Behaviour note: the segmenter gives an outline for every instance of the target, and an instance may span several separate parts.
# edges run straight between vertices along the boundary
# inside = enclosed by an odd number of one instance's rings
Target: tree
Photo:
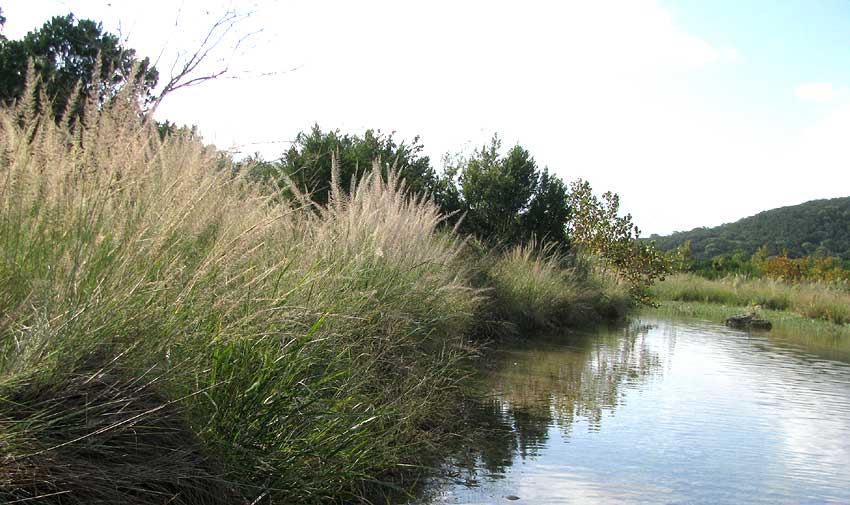
[[[446,218],[446,222],[454,226],[458,224],[464,216],[465,206],[462,194],[458,184],[458,178],[460,167],[453,164],[451,155],[445,154],[443,160],[443,168],[442,173],[437,176],[433,187],[430,193],[435,201],[440,207],[443,213]]]
[[[679,272],[688,272],[692,270],[694,265],[694,260],[692,250],[692,244],[690,240],[687,240],[674,250],[668,252],[668,258],[671,264],[671,268]]]
[[[556,243],[561,246],[567,245],[566,224],[570,213],[567,201],[567,186],[546,168],[540,171],[534,159],[526,149],[519,145],[514,146],[503,157],[499,154],[501,143],[496,135],[489,144],[476,151],[467,159],[461,159],[453,173],[458,173],[460,207],[465,214],[463,230],[494,244],[512,245],[537,239],[541,242]]]
[[[548,168],[545,168],[540,176],[538,185],[526,212],[520,218],[521,228],[526,237],[533,236],[544,242],[552,242],[565,245],[569,242],[566,231],[566,224],[569,220],[571,212],[568,204],[568,192],[566,184],[558,177],[549,173]]]
[[[21,40],[0,40],[0,98],[10,103],[21,97],[26,83],[27,68],[30,61],[46,96],[50,102],[55,116],[60,117],[67,109],[76,116],[81,115],[85,100],[68,103],[77,96],[78,86],[81,96],[96,94],[101,103],[114,95],[128,83],[139,87],[140,99],[150,101],[152,97],[151,93],[158,80],[158,72],[150,63],[149,58],[138,59],[134,50],[122,46],[117,36],[104,32],[101,24],[87,19],[79,20],[72,14],[54,17],[37,30],[29,33]]]
[[[516,145],[504,155],[499,154],[501,144],[497,136],[470,157],[445,157],[443,174],[437,174],[427,156],[422,155],[423,148],[417,136],[411,143],[396,142],[393,134],[388,135],[369,129],[362,135],[342,134],[339,130],[323,131],[317,124],[310,131],[298,133],[292,146],[279,162],[267,162],[256,156],[247,162],[251,178],[268,182],[274,179],[283,190],[291,183],[298,192],[309,194],[313,202],[322,205],[328,203],[333,158],[337,159],[339,182],[344,190],[362,174],[372,169],[375,160],[385,176],[389,169],[396,170],[413,194],[429,196],[440,207],[449,225],[460,224],[460,232],[476,235],[491,244],[511,245],[530,242],[533,238],[542,243],[555,243],[561,246],[567,246],[566,224],[570,214],[567,202],[567,185],[546,168],[540,171],[533,157],[521,145]]]
[[[252,15],[252,11],[240,12],[234,9],[227,9],[212,24],[204,37],[192,52],[181,52],[175,59],[172,66],[172,71],[156,97],[152,98],[151,110],[156,110],[165,97],[180,89],[195,86],[202,83],[220,78],[230,71],[229,61],[225,60],[222,64],[209,69],[203,69],[203,64],[224,44],[229,35],[236,34],[236,39],[231,48],[234,54],[253,33],[239,34],[236,29],[239,24]],[[278,72],[268,72],[263,75],[272,75]]]
[[[309,194],[314,202],[324,205],[328,202],[331,183],[332,159],[335,155],[337,161],[341,186],[346,190],[360,175],[373,169],[373,162],[377,162],[384,174],[389,170],[396,170],[411,191],[417,194],[432,194],[436,187],[437,177],[428,157],[421,154],[423,147],[416,136],[409,144],[403,142],[397,143],[393,134],[386,135],[374,130],[367,130],[362,136],[342,134],[337,130],[323,132],[318,125],[314,125],[310,132],[302,132],[297,135],[293,145],[276,166],[281,185],[285,184],[284,179],[294,184],[299,191]],[[269,166],[261,171],[267,179],[270,173]]]
[[[632,222],[631,215],[619,216],[619,196],[610,192],[603,193],[601,201],[595,196],[589,183],[580,179],[573,182],[570,189],[570,201],[573,214],[569,224],[570,239],[589,252],[598,255],[614,268],[628,282],[630,295],[637,301],[647,304],[653,304],[649,289],[656,279],[662,280],[670,270],[669,260],[657,250],[653,242],[639,241],[640,231]]]
[[[521,232],[520,216],[528,208],[529,202],[537,187],[539,176],[536,163],[528,151],[518,145],[514,147],[503,157],[499,156],[500,140],[495,135],[489,144],[477,151],[466,161],[459,180],[467,211],[466,223],[471,232],[483,238],[494,241],[516,242]]]

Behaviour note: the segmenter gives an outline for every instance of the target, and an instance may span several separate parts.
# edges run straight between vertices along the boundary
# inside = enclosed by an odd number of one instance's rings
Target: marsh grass
[[[779,280],[736,277],[712,280],[689,274],[676,274],[653,286],[653,293],[661,300],[714,303],[732,306],[760,306],[766,309],[791,312],[807,318],[817,319],[840,325],[847,325],[850,321],[850,294],[845,285],[814,282],[788,283]]]
[[[130,88],[103,106],[92,103],[74,125],[35,113],[33,86],[15,107],[0,107],[0,491],[0,500],[7,503],[112,504],[181,504],[377,502],[410,492],[451,438],[468,362],[480,345],[468,337],[498,326],[522,329],[576,324],[626,309],[623,287],[587,263],[566,259],[545,248],[516,248],[503,256],[474,254],[459,236],[441,226],[443,218],[431,200],[409,196],[401,179],[372,170],[344,192],[335,181],[328,206],[317,206],[291,186],[285,198],[276,189],[251,182],[224,156],[188,131],[161,139],[153,125],[144,121]]]
[[[293,204],[235,174],[227,158],[187,133],[160,140],[153,126],[143,121],[129,91],[73,127],[33,113],[33,97],[0,111],[0,241],[3,245],[0,267],[0,499],[5,502],[78,503],[301,503],[367,499],[396,491],[407,469],[424,463],[441,440],[440,420],[447,416],[464,369],[460,364],[475,348],[465,338],[482,295],[469,285],[464,264],[456,259],[463,244],[455,235],[436,232],[442,218],[431,201],[409,198],[401,180],[366,174],[349,195],[337,189],[328,208],[318,208],[305,199]]]
[[[499,319],[513,322],[521,332],[527,332],[585,325],[604,319],[613,319],[623,316],[631,304],[624,284],[615,276],[606,274],[600,266],[591,260],[565,256],[551,246],[543,246],[533,243],[515,246],[500,254],[493,255],[491,267],[487,272],[488,284],[492,286],[494,310],[499,315]]]

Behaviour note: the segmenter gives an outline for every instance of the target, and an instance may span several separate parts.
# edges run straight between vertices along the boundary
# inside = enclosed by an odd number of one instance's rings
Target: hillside
[[[654,240],[662,251],[674,249],[687,240],[691,240],[692,252],[696,258],[707,259],[723,254],[731,254],[740,251],[749,256],[765,244],[770,255],[781,254],[786,248],[789,256],[797,257],[819,253],[839,257],[844,260],[850,260],[850,197],[815,200],[801,204],[769,210],[741,220],[711,228],[698,228],[665,236],[654,235],[649,239]]]

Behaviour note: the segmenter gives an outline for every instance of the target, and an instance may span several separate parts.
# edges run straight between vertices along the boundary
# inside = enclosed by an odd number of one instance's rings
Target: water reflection
[[[452,467],[464,470],[464,482],[479,483],[482,469],[485,477],[499,479],[514,462],[536,456],[547,445],[552,427],[558,427],[565,436],[569,435],[577,419],[582,419],[587,430],[598,432],[606,415],[610,415],[623,400],[624,391],[661,372],[661,356],[646,344],[646,334],[653,326],[634,324],[615,332],[605,329],[551,342],[541,342],[502,350],[496,355],[493,370],[485,375],[480,386],[486,393],[465,407],[469,425],[475,426],[472,439],[451,462]]]
[[[435,488],[437,503],[493,503],[507,495],[518,495],[528,503],[589,503],[850,503],[850,367],[846,362],[830,360],[789,338],[746,334],[709,323],[646,318],[625,328],[582,335],[558,342],[541,342],[502,351],[490,371],[482,375],[482,397],[464,409],[473,435],[448,461],[453,480]]]

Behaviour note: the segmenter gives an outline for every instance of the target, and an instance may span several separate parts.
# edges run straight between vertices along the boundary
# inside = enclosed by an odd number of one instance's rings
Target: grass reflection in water
[[[611,415],[621,403],[626,389],[637,387],[662,371],[662,358],[646,344],[645,338],[651,326],[632,324],[617,332],[604,327],[594,332],[558,337],[557,341],[537,338],[533,343],[520,343],[505,347],[493,355],[488,368],[477,384],[476,391],[485,392],[471,397],[464,409],[464,424],[474,428],[449,462],[451,469],[460,469],[459,480],[475,486],[483,469],[488,478],[500,478],[516,460],[535,456],[545,446],[550,435],[550,427],[556,426],[568,437],[575,422],[582,418],[590,430],[599,430],[606,415]]]

